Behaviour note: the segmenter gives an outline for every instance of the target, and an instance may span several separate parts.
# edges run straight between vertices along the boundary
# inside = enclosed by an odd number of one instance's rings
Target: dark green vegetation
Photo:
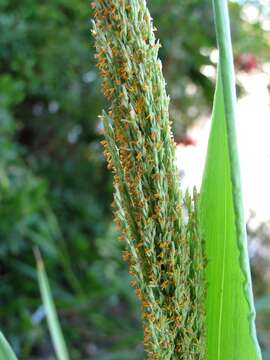
[[[49,359],[52,353],[46,323],[43,317],[35,270],[35,264],[32,247],[38,244],[44,256],[72,359],[82,359],[87,358],[104,360],[139,359],[143,357],[140,343],[142,338],[138,305],[130,286],[125,265],[122,260],[117,235],[111,223],[111,209],[112,193],[111,180],[103,158],[98,118],[101,108],[106,107],[100,91],[100,82],[95,68],[94,49],[90,34],[90,11],[88,1],[57,0],[50,2],[39,2],[32,0],[2,0],[0,4],[0,252],[1,285],[0,290],[0,327],[21,359]],[[171,108],[177,136],[181,135],[188,124],[203,111],[207,112],[213,96],[213,84],[200,71],[201,66],[211,64],[208,51],[216,45],[211,15],[211,2],[195,0],[183,2],[172,0],[169,5],[162,0],[152,0],[149,5],[159,31],[157,35],[163,44],[160,54],[171,100]],[[244,24],[239,18],[239,7],[235,4],[232,8],[234,45],[236,53],[253,51],[263,59],[265,47],[259,25]],[[191,82],[197,86],[197,92],[191,96],[185,92],[186,86]],[[267,337],[259,331],[265,348],[267,344]],[[262,316],[262,329],[270,329]],[[195,112],[189,109],[196,104]],[[259,288],[259,293],[263,296],[264,292]]]

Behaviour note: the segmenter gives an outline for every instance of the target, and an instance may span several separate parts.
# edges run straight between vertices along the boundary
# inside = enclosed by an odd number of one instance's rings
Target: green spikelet
[[[197,196],[195,191],[192,199],[189,195],[182,197],[180,190],[179,177],[175,162],[175,145],[172,138],[168,111],[169,99],[166,93],[161,63],[158,57],[159,44],[155,39],[152,21],[144,0],[95,0],[92,5],[94,9],[93,35],[95,39],[98,67],[103,78],[103,92],[110,102],[108,114],[104,112],[102,116],[105,136],[104,145],[109,169],[113,170],[115,191],[114,201],[115,213],[115,221],[121,232],[120,239],[125,241],[127,246],[123,256],[129,262],[129,271],[133,278],[133,284],[137,295],[141,301],[144,330],[144,344],[149,359],[166,360],[174,359],[199,360],[205,359],[204,298],[204,264],[201,239],[198,232],[197,209]]]

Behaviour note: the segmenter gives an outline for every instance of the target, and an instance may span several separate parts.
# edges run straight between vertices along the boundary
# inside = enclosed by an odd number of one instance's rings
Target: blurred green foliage
[[[90,16],[91,10],[87,1],[56,0],[49,2],[30,0],[1,0],[0,5],[0,247],[0,326],[21,359],[50,359],[52,351],[39,295],[32,249],[37,244],[42,251],[71,353],[72,359],[121,360],[143,358],[141,329],[138,304],[130,287],[126,265],[121,261],[121,249],[112,221],[110,205],[112,198],[111,178],[106,168],[100,143],[102,130],[97,116],[106,104],[100,89],[100,82],[95,67],[93,43],[90,33]],[[171,99],[171,113],[177,137],[181,136],[189,125],[200,115],[209,111],[213,93],[213,82],[203,74],[202,66],[213,65],[210,52],[216,47],[210,0],[169,1],[153,0],[149,4],[162,45],[160,53]],[[244,23],[240,18],[241,6],[232,3],[232,21],[236,52],[255,52],[258,57],[264,57],[266,46],[260,25]],[[194,91],[187,91],[191,84]]]

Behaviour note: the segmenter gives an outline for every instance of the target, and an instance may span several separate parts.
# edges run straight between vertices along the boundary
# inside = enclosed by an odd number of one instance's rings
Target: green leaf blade
[[[49,283],[48,279],[40,253],[36,251],[37,266],[38,274],[38,279],[42,300],[45,308],[47,320],[54,347],[58,360],[69,360],[68,352],[64,338],[58,318],[56,310],[51,292]]]
[[[17,358],[14,353],[9,344],[2,333],[1,331],[0,334],[0,359],[3,360],[17,360]]]
[[[200,208],[202,231],[205,238],[205,249],[208,262],[206,270],[206,276],[208,285],[206,305],[207,313],[207,337],[208,359],[219,360],[236,359],[251,360],[260,359],[256,341],[251,333],[252,314],[249,303],[254,300],[248,298],[248,293],[245,288],[246,282],[246,273],[250,270],[242,268],[240,259],[243,255],[238,244],[235,213],[234,208],[227,131],[221,78],[219,76],[215,98],[211,132],[209,140],[207,159],[201,193]]]
[[[261,354],[256,337],[254,308],[248,255],[241,186],[240,168],[237,145],[235,119],[236,99],[233,60],[227,0],[213,0],[218,47],[220,56],[217,82],[212,119],[212,127],[209,140],[207,157],[203,181],[201,190],[200,211],[201,230],[205,240],[206,255],[208,262],[206,273],[208,288],[206,303],[207,323],[207,342],[208,360],[256,360],[261,359]]]

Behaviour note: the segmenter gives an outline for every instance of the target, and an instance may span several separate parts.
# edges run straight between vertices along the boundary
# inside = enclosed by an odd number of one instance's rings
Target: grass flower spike
[[[132,283],[141,302],[144,328],[144,342],[149,359],[186,359],[205,359],[204,300],[204,262],[201,239],[198,228],[197,211],[197,196],[195,190],[192,198],[187,194],[183,197],[180,191],[179,176],[175,161],[175,145],[172,137],[168,111],[169,99],[166,93],[161,63],[158,57],[159,42],[155,40],[153,24],[144,0],[97,0],[92,3],[94,10],[93,35],[95,39],[97,64],[103,79],[103,93],[110,102],[109,111],[102,114],[105,138],[103,143],[108,164],[114,175],[115,196],[114,197],[115,221],[121,231],[120,240],[124,240],[126,244],[125,258],[129,264],[129,271],[133,278]]]

